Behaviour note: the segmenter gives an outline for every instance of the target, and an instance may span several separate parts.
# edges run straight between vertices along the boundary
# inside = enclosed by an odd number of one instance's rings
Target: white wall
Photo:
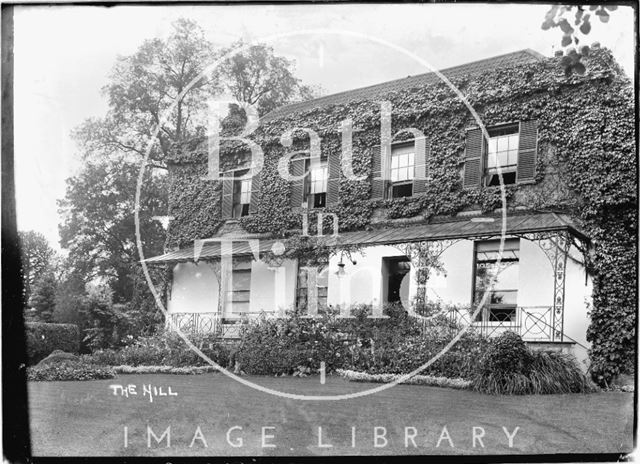
[[[250,302],[250,312],[271,311],[276,311],[280,308],[285,309],[292,307],[295,301],[295,296],[297,273],[297,262],[294,260],[285,260],[281,267],[276,270],[269,269],[268,265],[261,261],[253,261],[252,264]]]
[[[337,277],[339,255],[330,259],[328,270],[328,304],[335,306],[360,303],[379,305],[384,299],[383,291],[385,279],[382,258],[404,256],[401,250],[393,246],[371,246],[352,256],[357,261],[355,265],[345,257],[344,262],[347,275],[341,279]],[[174,266],[172,291],[168,307],[170,313],[181,312],[217,312],[218,283],[210,263],[202,262],[198,264],[182,263]],[[473,241],[461,240],[446,249],[441,256],[447,275],[433,274],[428,282],[427,295],[432,300],[439,299],[445,303],[467,306],[471,303],[473,279]],[[277,272],[269,268],[264,262],[252,261],[251,292],[250,312],[271,311],[291,308],[295,303],[298,263],[289,259]],[[518,306],[527,307],[550,307],[553,303],[553,271],[550,261],[536,242],[520,239]],[[585,286],[584,267],[569,258],[567,263],[565,289],[564,331],[567,336],[566,341],[574,340],[586,346],[586,330],[589,324],[586,301],[590,301],[591,281]],[[409,286],[409,302],[416,293],[415,274],[413,270],[404,277],[403,286]],[[586,359],[586,350],[576,345],[573,352],[580,359]],[[572,248],[572,255],[581,260],[579,253]]]
[[[582,345],[588,348],[591,344],[586,341],[586,332],[590,322],[587,312],[592,302],[592,283],[591,278],[585,279],[585,271],[584,266],[571,259],[567,259],[567,265],[565,289],[564,332],[566,336],[565,339],[569,337]],[[574,347],[573,352],[577,359],[586,366],[588,365],[588,350],[576,344]],[[582,262],[583,258],[576,249],[572,246],[571,253],[578,261]]]
[[[168,303],[168,311],[172,313],[193,312],[218,312],[218,291],[219,285],[211,264],[206,262],[196,263],[179,263],[174,267],[171,297]],[[250,312],[271,311],[276,310],[280,305],[286,309],[290,307],[295,301],[295,290],[297,271],[297,261],[289,260],[284,262],[282,267],[277,271],[270,270],[266,264],[260,261],[252,261]],[[276,285],[276,279],[284,283],[284,285]],[[278,293],[277,288],[282,289]],[[233,315],[224,314],[228,317]]]
[[[401,250],[392,246],[372,246],[364,248],[361,253],[355,253],[351,256],[358,263],[354,265],[348,258],[344,258],[346,276],[339,278],[336,274],[339,268],[340,256],[334,256],[329,260],[328,305],[339,306],[347,304],[368,304],[379,305],[383,300],[383,284],[384,278],[383,257],[400,257],[405,256]],[[414,274],[413,270],[403,279],[402,286],[409,286],[409,302],[414,297],[416,290]]]
[[[168,313],[191,312],[218,312],[218,283],[211,264],[207,262],[200,262],[197,264],[190,262],[188,263],[179,263],[173,267],[173,281],[170,299],[168,303]]]

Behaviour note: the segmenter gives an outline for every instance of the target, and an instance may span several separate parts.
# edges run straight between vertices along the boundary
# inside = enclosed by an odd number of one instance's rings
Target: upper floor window
[[[304,196],[303,200],[308,208],[321,208],[326,206],[326,202],[328,178],[328,168],[326,160],[314,166],[312,166],[311,160],[306,160],[305,170],[309,174],[305,177]]]
[[[390,168],[390,178],[388,198],[393,198],[408,197],[413,195],[413,181],[415,174],[415,154],[414,143],[392,146]]]
[[[241,177],[247,174],[250,170],[239,170],[234,173],[235,178],[233,184],[233,200],[232,217],[237,218],[249,215],[249,208],[251,197],[251,190],[252,180],[251,178],[241,179]]]
[[[486,144],[485,185],[490,186],[495,186],[500,185],[500,181],[498,167],[502,171],[503,184],[507,185],[516,183],[516,173],[518,161],[518,151],[520,135],[518,124],[490,130],[489,131],[489,138]]]

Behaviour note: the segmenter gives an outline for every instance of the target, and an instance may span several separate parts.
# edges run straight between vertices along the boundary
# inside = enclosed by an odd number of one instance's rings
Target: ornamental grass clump
[[[472,381],[472,388],[477,391],[490,394],[501,394],[514,395],[537,394],[586,393],[594,390],[591,383],[581,370],[573,356],[557,352],[531,351],[515,332],[506,332],[490,342],[488,349],[480,361]]]

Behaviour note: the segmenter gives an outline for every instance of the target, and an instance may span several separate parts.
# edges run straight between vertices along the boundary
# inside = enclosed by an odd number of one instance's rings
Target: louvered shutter
[[[428,141],[423,138],[421,139],[416,139],[415,144],[415,178],[413,184],[413,195],[424,193],[426,189],[427,165],[427,161],[429,157],[429,151],[430,147]]]
[[[232,217],[233,199],[233,179],[222,179],[222,194],[221,211],[221,215],[223,219],[228,219]],[[224,176],[232,176],[233,173],[227,172]]]
[[[475,128],[467,131],[466,138],[466,144],[463,187],[468,188],[480,187],[482,175],[482,165],[483,147],[484,145],[482,132],[480,128]]]
[[[381,146],[373,146],[372,149],[372,199],[385,199],[386,180],[382,178],[382,171]]]
[[[537,153],[537,121],[521,121],[519,131],[518,163],[517,166],[517,182],[533,182],[535,175]]]
[[[339,184],[341,175],[341,158],[337,155],[329,156],[328,163],[328,172],[327,195],[327,204],[334,203],[338,201]]]
[[[290,207],[301,207],[303,199],[303,195],[304,179],[300,179],[298,180],[293,180],[291,184]],[[291,161],[291,174],[294,176],[302,176],[305,171],[305,159],[295,159]]]
[[[251,185],[251,191],[249,211],[251,215],[257,212],[260,199],[261,181],[261,171],[252,176]]]

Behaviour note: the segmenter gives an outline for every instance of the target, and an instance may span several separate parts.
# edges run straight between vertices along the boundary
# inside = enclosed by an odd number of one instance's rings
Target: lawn
[[[338,401],[300,401],[273,396],[242,385],[220,373],[190,376],[150,374],[146,375],[123,375],[111,380],[76,382],[29,382],[29,398],[33,455],[311,455],[334,454],[464,454],[626,453],[632,451],[633,393],[608,393],[537,396],[490,396],[472,392],[433,387],[402,385],[365,397]],[[248,377],[254,382],[277,390],[303,394],[334,395],[368,389],[379,385],[351,383],[329,375],[323,385],[317,377],[299,378]],[[170,386],[172,395],[154,397],[152,403],[143,393],[143,385],[162,386],[165,394]],[[113,394],[112,384],[135,385],[137,394],[127,397]],[[147,425],[158,438],[170,426],[170,448],[165,436],[159,445],[147,431]],[[322,448],[318,444],[319,426],[322,430]],[[513,435],[511,448],[507,434]],[[125,426],[128,436],[125,448]]]

